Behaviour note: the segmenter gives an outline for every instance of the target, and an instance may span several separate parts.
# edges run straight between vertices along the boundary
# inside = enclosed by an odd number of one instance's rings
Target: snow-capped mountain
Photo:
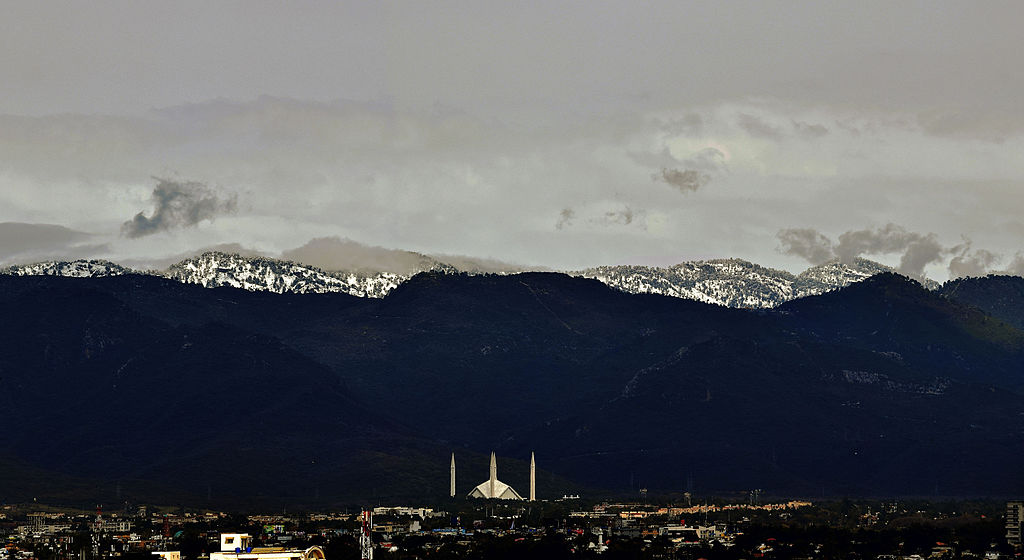
[[[53,261],[11,266],[0,270],[0,274],[24,276],[39,275],[78,277],[98,277],[133,273],[160,276],[186,283],[196,284],[210,288],[228,286],[254,291],[268,291],[278,293],[317,293],[340,292],[360,297],[381,298],[413,275],[371,271],[328,271],[291,261],[255,256],[244,256],[220,252],[207,252],[172,265],[165,271],[137,271],[105,260]],[[430,270],[455,273],[457,269],[438,262]]]
[[[640,266],[605,266],[579,271],[576,275],[596,279],[608,285],[630,293],[651,293],[691,299],[730,307],[751,308],[771,308],[791,299],[819,294],[860,281],[880,272],[893,272],[890,267],[859,257],[852,264],[834,261],[810,268],[795,276],[789,272],[768,268],[740,259],[728,259],[686,262],[664,268]],[[938,286],[933,281],[925,287]]]
[[[731,307],[772,307],[793,298],[792,290],[795,277],[789,272],[764,267],[739,259],[715,260],[686,262],[665,268],[623,265],[619,266],[604,266],[580,271],[574,275],[596,279],[612,287],[631,293],[651,293],[696,300]]]
[[[592,268],[570,274],[596,279],[614,288],[631,293],[653,293],[737,308],[770,308],[792,299],[819,294],[860,281],[880,272],[892,272],[891,268],[859,257],[852,263],[831,262],[810,268],[797,275],[781,270],[764,267],[741,259],[727,259],[685,262],[666,268],[624,265]],[[211,288],[227,286],[254,291],[268,291],[278,293],[317,293],[340,292],[360,297],[382,298],[418,271],[403,274],[377,271],[329,271],[287,260],[212,251],[180,261],[161,272],[141,272],[104,260],[55,261],[13,266],[0,270],[0,274],[93,277],[133,273],[150,274]],[[459,273],[456,267],[436,260],[424,261],[425,270]],[[931,289],[938,288],[938,283],[926,280],[924,285]]]
[[[0,270],[0,274],[20,276],[53,276],[76,277],[96,277],[120,275],[138,272],[132,269],[105,260],[77,260],[73,261],[52,261],[23,265],[13,265]]]
[[[208,252],[173,265],[163,274],[168,277],[186,283],[198,284],[207,287],[229,286],[254,291],[267,291],[279,293],[315,293],[342,292],[361,297],[382,297],[406,280],[408,276],[385,272],[369,273],[343,272],[332,272],[294,262],[262,257],[246,257],[218,252]]]
[[[793,298],[815,295],[834,289],[858,282],[876,274],[884,272],[893,272],[892,268],[873,261],[861,258],[857,258],[852,264],[846,264],[836,260],[809,268],[796,276],[793,286]]]

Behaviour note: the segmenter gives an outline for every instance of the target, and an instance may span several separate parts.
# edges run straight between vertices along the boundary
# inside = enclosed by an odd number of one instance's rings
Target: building
[[[304,550],[296,549],[288,549],[284,547],[252,547],[252,537],[247,534],[240,534],[222,533],[220,537],[221,544],[219,552],[211,552],[208,560],[324,560],[324,553],[319,547],[314,546]]]
[[[1017,548],[1021,547],[1022,543],[1022,522],[1024,522],[1024,501],[1013,501],[1007,502],[1006,511],[1006,536],[1008,544]]]
[[[496,456],[492,451],[490,465],[490,479],[476,486],[469,494],[468,497],[473,498],[488,498],[508,500],[523,500],[523,497],[511,487],[497,479],[497,475]],[[216,560],[211,557],[211,560]]]

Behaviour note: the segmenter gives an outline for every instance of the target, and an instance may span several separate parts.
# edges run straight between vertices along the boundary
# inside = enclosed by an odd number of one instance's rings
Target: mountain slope
[[[221,293],[144,276],[98,278],[5,277],[0,283],[0,310],[13,319],[0,324],[4,350],[0,356],[0,441],[0,465],[13,465],[4,475],[34,477],[39,470],[72,479],[92,481],[95,496],[108,496],[116,486],[132,490],[134,499],[247,507],[253,504],[323,503],[357,495],[361,488],[378,488],[380,495],[409,496],[432,486],[401,467],[409,460],[442,479],[446,470],[427,457],[443,458],[450,449],[425,440],[352,399],[338,374],[281,344],[276,338],[193,315],[195,322],[171,324],[135,302],[162,298],[166,287],[186,288],[201,314]],[[4,499],[27,499],[16,479],[2,490]],[[85,490],[67,483],[77,495]]]
[[[62,476],[171,486],[201,501],[207,492],[247,499],[306,501],[446,494],[448,454],[454,447],[483,463],[487,452],[523,459],[536,449],[539,465],[579,483],[625,492],[643,485],[655,491],[734,491],[756,487],[779,493],[928,494],[1010,494],[1024,491],[1014,457],[1024,453],[1022,332],[895,275],[883,275],[827,294],[789,302],[774,310],[738,310],[665,296],[627,294],[591,280],[550,273],[473,276],[423,272],[379,300],[340,294],[280,294],[225,288],[213,290],[160,278],[131,275],[98,278],[0,277],[0,312],[13,319],[0,326],[0,421],[7,427],[0,443],[18,472],[56,471]],[[526,470],[512,470],[509,482],[522,486]],[[566,491],[547,478],[552,494]]]
[[[846,286],[882,272],[892,272],[892,268],[858,257],[851,264],[834,261],[810,268],[797,276],[785,271],[763,267],[740,259],[731,259],[687,262],[664,268],[633,266],[607,266],[584,270],[575,275],[597,279],[613,287],[629,293],[648,293],[678,297],[738,308],[772,308],[792,299],[815,295]]]
[[[945,283],[937,292],[949,299],[978,308],[990,315],[1024,330],[1024,278],[1016,276],[990,275],[985,277],[975,278],[959,278]]]
[[[809,268],[798,275],[795,279],[792,287],[793,297],[797,298],[820,294],[858,282],[880,273],[893,272],[890,267],[862,258],[856,258],[853,263],[848,264],[836,260]]]
[[[13,265],[0,270],[0,275],[27,276],[95,277],[129,274],[138,272],[112,262],[101,260],[48,261],[25,265]]]
[[[245,257],[217,252],[208,252],[171,266],[165,273],[167,277],[186,283],[200,284],[205,288],[227,286],[253,291],[268,291],[276,293],[316,293],[341,292],[362,297],[383,297],[407,278],[391,273],[358,273],[328,272],[312,267],[291,262],[261,257]]]

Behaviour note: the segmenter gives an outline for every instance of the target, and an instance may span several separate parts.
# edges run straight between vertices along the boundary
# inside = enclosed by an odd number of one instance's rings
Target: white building
[[[523,500],[523,497],[516,492],[513,488],[497,479],[496,455],[492,452],[490,466],[490,478],[476,487],[469,493],[468,497],[473,498],[489,498],[509,500]],[[211,556],[210,560],[214,560]]]
[[[239,534],[223,533],[220,537],[221,543],[220,552],[210,552],[209,560],[325,560],[323,550],[316,546],[304,550],[294,549],[288,549],[284,547],[252,547],[252,537],[247,534]]]

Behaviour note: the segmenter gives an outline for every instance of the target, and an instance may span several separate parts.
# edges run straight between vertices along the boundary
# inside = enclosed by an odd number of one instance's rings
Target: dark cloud
[[[661,172],[652,176],[654,180],[661,181],[676,188],[681,192],[694,192],[708,183],[711,179],[711,175],[692,169],[687,169],[683,170],[677,169],[662,168]]]
[[[744,130],[753,137],[777,140],[782,138],[782,133],[779,128],[769,124],[760,118],[756,116],[745,113],[740,113],[737,117],[737,124]]]
[[[783,253],[802,257],[815,266],[827,262],[835,257],[833,245],[830,239],[816,230],[808,228],[792,228],[779,231],[776,236],[782,245],[778,248]]]
[[[559,218],[555,225],[556,229],[560,230],[566,227],[571,226],[575,217],[575,211],[571,208],[565,208],[560,211]]]
[[[154,178],[158,183],[151,194],[155,207],[151,217],[146,217],[141,211],[122,225],[122,233],[131,239],[163,231],[193,226],[204,220],[213,220],[216,216],[234,212],[237,205],[237,197],[233,195],[223,198],[203,183],[195,181],[175,181],[167,179]]]

